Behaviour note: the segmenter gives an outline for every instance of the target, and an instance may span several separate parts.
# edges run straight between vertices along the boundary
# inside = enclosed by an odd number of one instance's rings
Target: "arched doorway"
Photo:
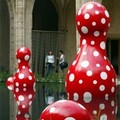
[[[9,14],[7,5],[6,0],[0,0],[0,72],[8,71],[9,69],[9,42],[10,44],[9,39]]]
[[[35,0],[35,2],[33,12],[33,30],[38,30],[53,31],[57,31],[58,29],[58,17],[57,12],[55,8],[50,0]]]
[[[33,20],[32,37],[32,54],[33,52],[32,59],[32,63],[33,71],[38,74],[44,76],[45,70],[45,57],[49,50],[52,50],[55,56],[57,56],[58,52],[63,44],[64,33],[60,32],[58,32],[58,14],[54,6],[50,0],[35,0],[35,2],[33,10]],[[58,71],[57,62],[56,60],[55,67],[55,72]]]

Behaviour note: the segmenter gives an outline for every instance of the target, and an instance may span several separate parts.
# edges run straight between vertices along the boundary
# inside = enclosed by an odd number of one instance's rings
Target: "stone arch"
[[[36,0],[35,1],[33,12],[33,30],[42,30],[53,31],[57,31],[58,29],[58,15],[55,8],[50,0],[45,0],[47,1],[41,0],[42,1]]]

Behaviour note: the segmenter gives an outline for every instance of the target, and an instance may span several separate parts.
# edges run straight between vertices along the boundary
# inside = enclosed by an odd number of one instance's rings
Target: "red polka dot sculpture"
[[[6,84],[8,88],[9,89],[13,91],[15,99],[16,99],[18,107],[18,112],[16,118],[16,120],[31,120],[31,118],[29,112],[29,108],[34,98],[35,94],[35,79],[31,69],[30,68],[29,64],[28,63],[30,59],[31,54],[29,49],[25,47],[21,47],[23,48],[18,49],[16,55],[16,57],[18,61],[18,69],[16,73],[11,77],[7,79]]]
[[[90,116],[87,110],[80,104],[73,101],[67,100],[60,100],[48,106],[42,113],[39,119],[40,120],[91,120]]]
[[[117,109],[116,98],[117,97],[112,97],[110,98],[105,98],[107,99],[101,98],[96,98],[92,99],[92,101],[88,103],[83,101],[82,99],[78,101],[80,102],[79,103],[83,105],[89,112],[91,116],[92,120],[116,120]]]
[[[116,95],[116,74],[113,67],[109,61],[106,54],[106,45],[107,31],[110,26],[110,19],[109,14],[105,7],[99,3],[95,2],[88,2],[81,7],[76,17],[76,22],[77,28],[81,36],[80,37],[80,48],[76,56],[74,61],[69,68],[68,72],[66,76],[66,90],[68,95],[68,99],[70,99],[79,102],[80,99],[84,99],[83,100],[88,103],[91,102],[92,98],[94,97],[101,98],[105,98]]]

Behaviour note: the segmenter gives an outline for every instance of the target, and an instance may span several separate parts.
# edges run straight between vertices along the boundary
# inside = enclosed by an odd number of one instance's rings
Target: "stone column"
[[[80,40],[80,35],[76,27],[76,50],[78,51],[80,43],[79,44]],[[82,5],[82,0],[76,0],[76,14],[77,14],[79,10]]]
[[[15,47],[17,50],[20,46],[21,47],[25,45],[25,34],[24,36],[25,30],[25,0],[16,0],[15,15],[15,31],[16,35],[15,36]]]
[[[10,71],[11,73],[15,73],[17,68],[17,62],[15,54],[17,49],[23,46],[27,46],[27,47],[31,48],[31,38],[32,18],[32,10],[34,3],[35,0],[6,0],[8,6],[10,19]],[[13,94],[14,93],[10,92],[10,120],[16,120],[16,113],[17,107],[16,102],[13,96]]]

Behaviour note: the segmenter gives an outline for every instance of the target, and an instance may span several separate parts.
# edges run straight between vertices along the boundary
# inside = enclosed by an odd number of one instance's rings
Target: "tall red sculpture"
[[[29,112],[29,108],[35,96],[35,78],[30,67],[28,63],[30,59],[31,55],[31,53],[29,49],[25,47],[21,47],[21,48],[17,50],[16,55],[16,56],[18,63],[18,67],[17,71],[14,75],[7,79],[6,84],[8,88],[8,89],[12,90],[14,94],[14,98],[16,99],[18,107],[18,111],[16,116],[16,120],[31,120],[31,118]]]
[[[90,103],[94,97],[101,98],[107,98],[112,97],[116,95],[116,74],[113,67],[109,61],[106,54],[106,45],[107,33],[108,29],[110,26],[110,19],[109,14],[105,7],[99,3],[95,2],[88,2],[81,7],[77,15],[76,16],[76,25],[79,32],[81,36],[80,37],[80,47],[75,59],[70,67],[66,76],[66,90],[68,95],[68,99],[73,100],[77,102],[81,102],[79,101],[82,100],[86,103]]]

